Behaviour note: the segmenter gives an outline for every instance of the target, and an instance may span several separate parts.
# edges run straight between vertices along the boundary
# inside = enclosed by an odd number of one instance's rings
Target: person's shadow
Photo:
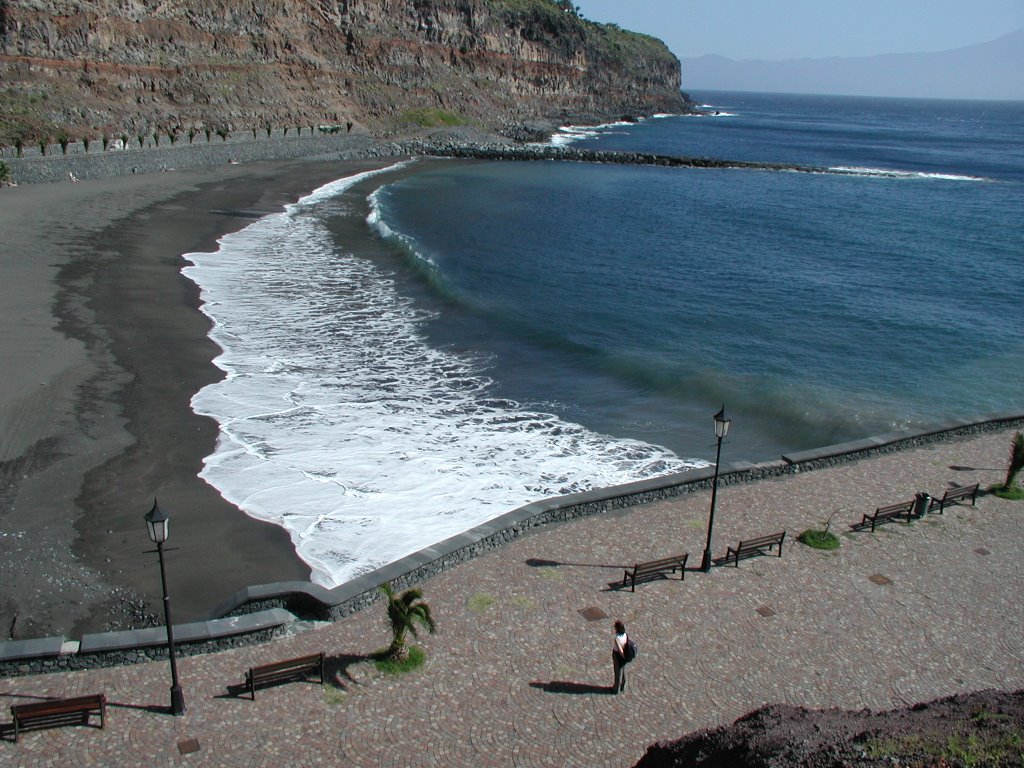
[[[567,681],[551,681],[547,682],[537,681],[529,683],[530,687],[540,689],[550,693],[581,695],[590,694],[612,694],[612,686],[603,686]]]

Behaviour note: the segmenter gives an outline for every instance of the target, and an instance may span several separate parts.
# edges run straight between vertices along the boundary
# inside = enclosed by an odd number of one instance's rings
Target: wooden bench
[[[265,665],[250,668],[246,674],[246,686],[249,690],[253,701],[255,700],[255,690],[258,685],[263,685],[294,680],[303,678],[312,673],[318,673],[321,686],[324,682],[324,652],[319,653]]]
[[[103,693],[78,697],[52,700],[34,703],[10,705],[14,723],[14,741],[18,741],[19,732],[31,726],[40,727],[49,727],[73,724],[88,724],[90,714],[98,714],[100,719],[99,727],[103,729],[105,725],[105,716],[106,698]]]
[[[947,489],[941,499],[933,497],[929,506],[928,511],[937,510],[941,514],[946,506],[952,504],[956,504],[969,498],[972,506],[976,504],[976,499],[979,488],[979,483],[968,486],[960,486],[953,488]]]
[[[631,585],[631,591],[635,592],[636,581],[645,581],[664,575],[667,579],[667,574],[673,573],[678,569],[680,573],[680,580],[685,579],[685,566],[689,553],[685,553],[648,562],[634,564],[632,571],[625,569],[622,586],[626,586],[627,580]]]
[[[863,529],[870,524],[870,528],[873,533],[877,525],[904,517],[908,524],[911,520],[915,501],[910,501],[879,507],[872,513],[867,513],[863,515],[862,519],[859,523],[851,524],[851,528],[855,530]]]
[[[748,540],[740,541],[736,547],[728,547],[726,555],[722,561],[726,565],[730,559],[734,560],[737,568],[740,559],[768,553],[772,547],[778,547],[778,556],[782,557],[782,546],[786,532],[782,531]]]

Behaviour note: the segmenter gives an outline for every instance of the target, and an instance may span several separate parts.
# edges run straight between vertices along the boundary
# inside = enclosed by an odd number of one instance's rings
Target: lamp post
[[[166,629],[172,678],[171,695],[171,713],[176,716],[184,715],[186,709],[183,694],[178,680],[173,633],[163,555],[163,546],[168,536],[169,515],[159,508],[155,499],[154,505],[144,518],[147,524],[150,538],[156,545],[159,558]]]
[[[706,573],[710,571],[711,565],[712,538],[719,471],[722,442],[728,433],[731,421],[725,417],[724,404],[722,409],[714,415],[715,431],[717,442],[717,450],[709,517],[706,545],[703,556],[701,570]]]

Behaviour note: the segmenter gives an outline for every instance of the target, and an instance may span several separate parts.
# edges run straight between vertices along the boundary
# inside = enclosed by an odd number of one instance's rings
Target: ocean
[[[732,423],[722,461],[764,461],[780,454],[886,432],[907,431],[943,420],[1024,411],[1024,293],[1024,104],[725,93],[694,93],[706,107],[704,116],[660,116],[635,123],[565,128],[553,140],[587,148],[812,165],[837,173],[650,167],[548,161],[518,162],[413,161],[399,168],[338,181],[222,240],[214,254],[187,254],[185,273],[199,285],[226,378],[194,395],[193,408],[222,425],[216,452],[206,459],[202,476],[247,514],[285,527],[317,583],[332,586],[534,500],[704,466],[714,457],[713,414],[724,405]]]

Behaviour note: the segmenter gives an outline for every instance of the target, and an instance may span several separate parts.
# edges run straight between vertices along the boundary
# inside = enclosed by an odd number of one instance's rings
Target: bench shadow
[[[950,465],[948,468],[953,471],[971,472],[976,471],[1003,471],[996,468],[974,467],[957,465]]]
[[[630,568],[631,565],[589,563],[567,562],[538,558],[530,558],[524,561],[527,566],[534,567],[550,567],[567,566],[582,567],[605,568],[615,569]]]
[[[98,722],[92,722],[88,719],[83,717],[81,713],[67,713],[39,719],[29,724],[20,727],[18,732],[22,734],[71,726],[81,726],[102,730],[102,725]],[[0,741],[8,741],[15,743],[13,722],[0,724]]]
[[[529,683],[530,687],[543,690],[548,693],[567,694],[576,695],[597,694],[610,695],[612,692],[612,686],[601,686],[590,684],[567,681],[534,681]]]
[[[129,704],[121,702],[107,701],[106,706],[109,708],[117,708],[130,709],[147,712],[154,714],[171,714],[171,708],[166,705],[149,705]]]

